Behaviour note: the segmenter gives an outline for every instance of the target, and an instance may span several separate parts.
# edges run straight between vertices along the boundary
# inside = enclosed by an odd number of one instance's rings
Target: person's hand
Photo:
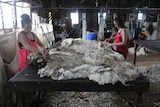
[[[42,55],[44,59],[47,54],[47,52],[44,47],[37,46],[38,52],[42,54]]]
[[[112,39],[108,38],[104,40],[106,41],[104,42],[108,42]]]
[[[113,43],[107,43],[108,48],[109,47],[113,46]]]
[[[103,42],[103,44],[109,47],[111,47],[115,45],[115,43]]]
[[[48,51],[43,47],[43,52],[45,56],[48,55]]]

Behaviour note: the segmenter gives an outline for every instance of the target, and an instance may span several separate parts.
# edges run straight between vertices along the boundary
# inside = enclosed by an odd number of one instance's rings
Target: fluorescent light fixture
[[[138,15],[138,20],[142,20],[143,18],[143,13],[139,12]]]

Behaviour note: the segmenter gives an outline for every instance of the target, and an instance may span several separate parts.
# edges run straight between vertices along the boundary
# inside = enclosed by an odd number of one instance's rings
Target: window
[[[72,25],[73,26],[75,24],[79,24],[79,22],[78,13],[71,13]]]
[[[38,25],[39,23],[40,25],[40,18],[36,12],[33,12],[32,15],[32,26],[34,30]]]
[[[26,14],[30,15],[30,4],[25,2],[17,2],[16,4],[17,18],[17,27],[21,27],[21,16],[22,14]]]
[[[4,28],[13,28],[13,21],[14,23],[13,12],[12,14],[13,10],[12,12],[13,7],[14,6],[6,3],[4,3],[2,1],[1,5],[2,11],[1,9],[0,17],[1,17],[0,21],[1,25],[0,24],[0,29],[2,29],[2,20],[4,23]],[[5,0],[1,0],[5,2],[7,1]],[[2,18],[3,16],[3,20]]]
[[[13,0],[0,0],[3,2],[1,2],[0,17],[0,29],[2,29],[2,20],[4,23],[4,27],[5,29],[9,28],[13,28],[15,24],[15,15],[14,11],[15,13],[13,2]],[[17,27],[21,27],[21,15],[25,13],[30,15],[30,4],[25,2],[16,2],[16,6],[17,20]],[[4,2],[9,2],[7,3],[2,3]],[[2,18],[3,16],[3,20]]]
[[[98,24],[100,24],[100,13],[98,13]],[[106,18],[106,13],[103,13],[103,14],[104,15],[102,16],[104,21]]]

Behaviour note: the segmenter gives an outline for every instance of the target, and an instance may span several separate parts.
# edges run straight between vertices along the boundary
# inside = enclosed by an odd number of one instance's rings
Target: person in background
[[[70,36],[68,35],[66,29],[64,27],[58,26],[58,30],[56,32],[56,42],[61,41],[62,41],[68,37]]]
[[[138,39],[141,40],[146,40],[147,39],[147,35],[146,32],[142,32],[138,35]]]
[[[110,43],[107,41],[106,41],[108,46],[110,47],[115,46],[116,47],[116,51],[123,55],[126,60],[128,53],[128,47],[129,43],[127,42],[129,42],[125,26],[124,27],[124,22],[122,18],[118,17],[116,18],[115,18],[113,22],[115,27],[119,30],[118,31],[116,35],[117,36],[115,36],[110,39],[115,39],[115,43]]]
[[[66,29],[64,27],[61,33],[62,37],[62,41],[68,37],[70,36],[68,35]]]
[[[32,29],[32,23],[30,18],[29,15],[25,14],[22,14],[21,17],[22,18],[21,23],[23,28],[23,32],[22,30],[18,35],[18,61],[19,71],[20,71],[25,68],[28,64],[28,60],[27,58],[29,54],[29,53],[34,52],[38,52],[42,54],[44,58],[47,53],[47,50],[46,52],[45,48],[36,35],[36,34],[31,31]]]

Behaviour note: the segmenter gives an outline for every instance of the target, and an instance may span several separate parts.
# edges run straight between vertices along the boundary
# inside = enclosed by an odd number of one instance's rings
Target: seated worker
[[[59,27],[58,31],[56,33],[56,40],[57,38],[56,43],[58,41],[62,41],[68,37],[70,36],[68,35],[66,29],[62,27]]]
[[[138,35],[138,39],[141,40],[146,40],[147,39],[147,35],[146,32],[142,32]]]
[[[95,30],[91,30],[89,34],[87,36],[87,40],[97,40],[98,36],[98,35]]]
[[[25,14],[22,14],[21,17],[22,18],[21,23],[23,28],[23,32],[22,30],[18,35],[18,61],[19,71],[26,67],[28,64],[28,58],[27,58],[29,54],[29,53],[34,52],[38,52],[42,54],[44,58],[47,53],[47,50],[46,52],[45,48],[38,38],[35,33],[31,32],[32,27],[31,18],[30,20],[29,15]]]
[[[128,53],[129,38],[128,40],[128,38],[125,26],[124,27],[124,22],[122,18],[118,17],[119,18],[115,18],[113,22],[115,26],[118,30],[118,31],[115,37],[110,38],[113,39],[117,40],[114,42],[116,43],[111,43],[107,42],[107,44],[109,47],[116,46],[116,51],[123,55],[126,60]]]

